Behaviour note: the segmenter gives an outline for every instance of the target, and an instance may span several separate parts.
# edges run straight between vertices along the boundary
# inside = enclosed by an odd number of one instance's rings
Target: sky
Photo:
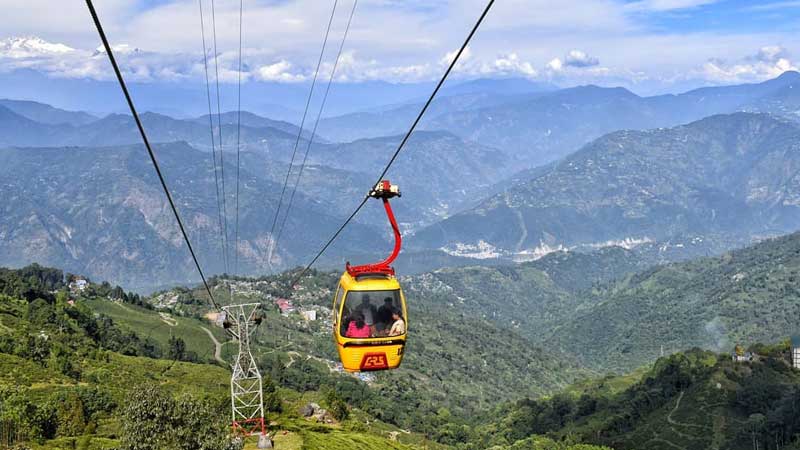
[[[800,0],[571,0],[558,2],[541,0],[497,0],[454,74],[459,79],[521,77],[562,86],[589,84],[624,86],[640,94],[681,91],[691,87],[763,81],[800,66]],[[220,82],[233,84],[238,78],[239,0],[214,0],[215,30],[211,20],[212,0],[95,0],[96,7],[128,78],[141,82],[176,83],[202,80],[205,75],[200,17],[202,5],[207,55],[213,59],[213,36],[216,31]],[[405,83],[436,80],[485,6],[485,0],[359,0],[336,73],[337,82],[383,81]],[[321,73],[328,75],[355,0],[242,0],[243,82],[307,83],[314,71],[331,11],[336,7]],[[4,13],[0,18],[0,73],[29,68],[53,77],[107,80],[112,76],[84,2],[76,1],[71,8],[54,9],[53,0],[2,0]]]

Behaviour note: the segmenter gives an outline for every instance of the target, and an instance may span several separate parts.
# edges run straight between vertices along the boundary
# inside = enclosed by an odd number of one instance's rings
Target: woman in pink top
[[[346,331],[345,336],[351,338],[370,338],[370,327],[366,324],[365,319],[363,314],[358,311],[350,322]]]

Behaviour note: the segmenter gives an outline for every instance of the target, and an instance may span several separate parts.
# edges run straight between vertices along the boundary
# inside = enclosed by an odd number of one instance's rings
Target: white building
[[[306,310],[301,312],[302,317],[307,321],[315,321],[317,318],[317,312],[314,310]]]
[[[82,278],[77,278],[69,284],[69,288],[74,292],[79,292],[85,290],[88,285],[88,281]]]
[[[791,338],[792,365],[793,367],[800,370],[800,335],[796,335]]]

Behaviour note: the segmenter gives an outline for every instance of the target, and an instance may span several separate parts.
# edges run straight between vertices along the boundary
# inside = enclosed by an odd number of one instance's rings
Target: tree
[[[753,448],[754,450],[758,450],[760,446],[761,435],[765,425],[766,421],[766,417],[761,414],[751,414],[748,419],[747,423],[747,427],[751,433]]]
[[[186,360],[186,345],[182,338],[171,336],[169,340],[168,358],[175,360]]]
[[[233,441],[227,433],[227,424],[223,418],[228,415],[215,410],[207,403],[198,401],[188,396],[175,400],[158,386],[148,385],[136,388],[140,395],[133,396],[123,413],[121,440],[121,449],[126,450],[241,450],[241,444]]]
[[[28,335],[26,340],[24,342],[20,342],[16,352],[19,355],[23,357],[28,358],[44,366],[45,362],[48,358],[50,354],[50,350],[51,346],[49,340],[46,336]]]
[[[57,423],[57,432],[58,436],[68,436],[70,437],[79,436],[83,433],[86,426],[86,420],[84,407],[79,395],[72,393],[67,395],[57,403],[56,409]]]
[[[265,411],[270,412],[279,413],[283,411],[282,402],[277,390],[276,386],[270,375],[267,374],[263,379],[263,383],[264,405]]]
[[[335,389],[329,389],[325,395],[325,402],[333,418],[340,422],[346,420],[349,416],[349,411],[347,403],[337,393]]]
[[[42,326],[47,324],[54,323],[56,318],[54,309],[51,304],[42,299],[36,299],[31,302],[28,305],[26,316],[27,320],[38,326]]]

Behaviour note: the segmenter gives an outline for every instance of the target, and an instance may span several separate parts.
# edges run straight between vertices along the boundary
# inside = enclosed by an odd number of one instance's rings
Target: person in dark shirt
[[[384,304],[378,309],[377,314],[378,322],[377,327],[378,331],[383,331],[389,328],[393,322],[392,317],[392,313],[393,307],[392,302],[392,298],[386,297],[384,300]]]

